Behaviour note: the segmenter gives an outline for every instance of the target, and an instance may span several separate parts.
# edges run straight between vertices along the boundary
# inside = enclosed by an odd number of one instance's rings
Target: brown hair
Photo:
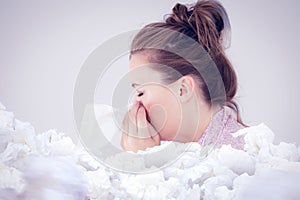
[[[234,100],[237,90],[237,79],[236,74],[230,62],[227,58],[224,51],[226,39],[226,34],[230,33],[230,23],[226,12],[223,6],[218,2],[214,0],[201,0],[188,8],[186,5],[178,3],[173,7],[173,13],[167,16],[164,22],[151,23],[142,28],[134,38],[132,42],[130,56],[139,53],[146,54],[150,63],[158,63],[168,67],[168,69],[164,68],[157,69],[164,74],[164,83],[170,83],[178,80],[180,76],[191,75],[196,78],[200,89],[208,104],[216,103],[220,105],[226,105],[237,111],[237,121],[244,125],[241,119],[238,106]],[[212,71],[214,67],[217,68],[218,75]]]

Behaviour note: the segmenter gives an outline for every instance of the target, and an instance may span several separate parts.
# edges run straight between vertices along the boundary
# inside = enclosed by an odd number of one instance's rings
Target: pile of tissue
[[[245,151],[237,150],[225,145],[218,149],[213,149],[205,159],[199,157],[201,150],[200,144],[194,143],[189,143],[189,147],[177,160],[167,167],[155,170],[151,173],[135,174],[116,171],[100,163],[81,146],[74,144],[70,137],[53,129],[43,133],[36,134],[33,127],[28,123],[17,120],[12,112],[6,111],[4,106],[0,103],[0,200],[23,199],[64,200],[129,199],[206,199],[210,200],[219,199],[225,200],[230,199],[298,199],[300,195],[300,148],[294,144],[281,142],[277,145],[273,144],[274,134],[266,125],[262,124],[243,129],[235,133],[235,135],[245,135]],[[149,149],[145,152],[159,151],[163,145]],[[112,158],[122,162],[122,153]],[[177,144],[179,147],[186,144]]]

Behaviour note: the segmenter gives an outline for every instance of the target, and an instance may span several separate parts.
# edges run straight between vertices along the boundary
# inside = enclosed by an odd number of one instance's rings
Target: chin
[[[173,141],[171,138],[167,137],[165,137],[160,134],[160,140],[165,141]]]
[[[160,138],[161,140],[168,141],[175,141],[174,139],[177,139],[175,138],[176,136],[175,134],[174,136],[174,131],[165,131],[163,130],[159,132]]]

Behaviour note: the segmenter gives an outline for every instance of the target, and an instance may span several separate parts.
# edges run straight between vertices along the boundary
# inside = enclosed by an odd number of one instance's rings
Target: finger
[[[147,128],[148,131],[146,132],[148,133],[147,136],[147,137],[151,136],[149,137],[155,136],[159,133],[158,132],[152,125],[148,120],[147,117],[147,113],[145,108],[142,104],[138,112],[139,112],[138,118],[139,128]]]
[[[148,126],[149,133],[151,137],[154,137],[158,135],[159,137],[159,134],[157,130],[152,126],[153,125],[149,123]]]
[[[149,122],[147,121],[146,112],[145,108],[142,105],[138,111],[137,117],[138,127],[138,134],[139,138],[151,138],[152,135],[156,135],[156,131],[155,130]]]
[[[135,102],[132,107],[127,113],[127,133],[128,135],[133,137],[137,137],[136,117],[137,109],[138,111],[139,103],[137,102]]]
[[[138,109],[137,106],[134,106],[130,112],[129,110],[129,114],[130,118],[129,116],[128,127],[128,133],[129,131],[128,135],[131,137],[137,138],[138,136],[137,118],[136,114]]]
[[[128,113],[126,113],[123,119],[122,124],[121,131],[126,134],[128,135],[129,133],[129,117]]]
[[[135,101],[130,110],[130,112],[134,114],[135,115],[141,104],[140,103],[140,102]]]
[[[122,148],[122,149],[126,150],[127,147],[126,142],[128,138],[128,135],[122,132],[122,134],[120,144]]]
[[[130,110],[128,111],[130,122],[134,124],[135,126],[136,124],[136,118],[137,112],[139,108],[140,104],[137,102],[135,102]]]
[[[148,123],[146,117],[146,112],[144,107],[142,106],[141,105],[137,112],[137,122],[138,128],[146,128]]]
[[[159,145],[160,143],[160,136],[157,132],[153,137],[152,135],[152,138],[155,142],[156,145]]]

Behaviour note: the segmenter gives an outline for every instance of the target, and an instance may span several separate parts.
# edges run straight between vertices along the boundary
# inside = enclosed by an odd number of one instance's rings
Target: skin
[[[151,63],[147,60],[147,55],[143,54],[133,54],[130,60],[130,74],[132,85],[136,91],[134,106],[128,112],[124,118],[123,123],[123,132],[121,141],[121,145],[124,150],[136,152],[154,146],[159,145],[161,140],[181,142],[196,142],[200,139],[210,122],[212,115],[220,109],[220,107],[211,108],[204,100],[194,78],[189,75],[184,76],[169,85],[164,84],[162,80],[162,73],[150,67]]]

